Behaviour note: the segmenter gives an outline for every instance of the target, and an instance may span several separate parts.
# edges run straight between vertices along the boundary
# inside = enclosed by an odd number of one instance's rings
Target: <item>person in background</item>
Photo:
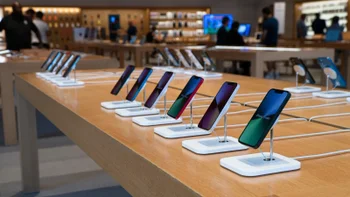
[[[269,7],[265,7],[262,11],[264,22],[263,20],[262,28],[263,32],[262,36],[261,43],[262,44],[268,47],[276,47],[278,43],[278,24],[279,26],[277,19],[272,16],[272,12],[270,8]],[[276,65],[272,62],[267,62],[267,67],[268,71],[266,75],[265,74],[265,78],[272,79],[277,79],[279,78],[279,74],[276,69]]]
[[[26,10],[25,15],[26,16],[31,20],[33,21],[33,20],[35,16],[35,12],[32,8],[28,8],[30,9]]]
[[[338,16],[334,16],[332,19],[332,22],[330,27],[328,27],[327,32],[330,31],[337,31],[339,32],[339,36],[338,40],[341,41],[343,39],[342,36],[342,32],[344,31],[344,27],[340,26],[339,23],[339,18]]]
[[[306,18],[306,14],[302,14],[300,17],[300,18],[297,23],[297,38],[300,39],[305,39],[307,35],[307,27],[305,23]]]
[[[313,22],[312,24],[312,28],[314,32],[315,35],[318,34],[324,35],[325,34],[326,24],[325,20],[320,19],[320,14],[318,13],[314,16],[316,16],[316,18]]]
[[[36,26],[38,29],[40,33],[43,45],[44,48],[48,49],[50,48],[47,36],[49,36],[50,35],[49,28],[48,24],[44,21],[43,22],[43,18],[44,14],[40,11],[36,13],[36,17],[34,18],[33,22]],[[32,45],[38,47],[40,43],[39,42],[39,41],[33,32],[32,33]]]
[[[152,26],[151,31],[148,32],[146,36],[146,43],[154,43],[158,41],[156,38],[156,30],[157,30],[155,26]]]
[[[227,27],[229,23],[229,19],[226,15],[225,17],[223,17],[222,21],[222,25],[219,29],[217,33],[217,40],[216,45],[225,45],[229,44],[227,42],[228,34]]]
[[[238,31],[240,24],[238,21],[234,21],[232,25],[230,31],[228,32],[227,43],[228,45],[233,46],[244,46],[246,45],[242,35],[238,32]],[[240,61],[239,63],[240,69],[238,69],[242,71],[238,71],[238,70],[236,67],[236,62],[233,62],[233,67],[234,73],[237,73],[249,76],[250,74],[250,62],[244,61]]]
[[[137,30],[136,25],[135,27],[132,21],[129,21],[128,26],[129,26],[127,30],[128,41],[130,42],[133,36],[136,36],[138,31]],[[129,52],[129,56],[128,60],[131,60],[131,52]]]
[[[23,15],[22,11],[22,7],[20,3],[15,1],[12,5],[12,12],[10,15],[6,16],[1,20],[0,25],[0,31],[5,30],[7,49],[12,50],[16,50],[18,51],[22,49],[27,49],[31,48],[31,31],[33,31],[36,35],[39,41],[40,45],[39,47],[41,47],[42,42],[41,37],[39,31],[32,21],[31,19],[26,16]]]

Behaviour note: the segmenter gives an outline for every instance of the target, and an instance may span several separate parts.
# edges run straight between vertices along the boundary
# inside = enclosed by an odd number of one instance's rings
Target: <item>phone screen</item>
[[[46,68],[45,70],[50,70],[51,68],[52,67],[57,64],[57,63],[62,55],[62,52],[57,52],[57,53],[53,59]]]
[[[212,59],[210,57],[208,53],[204,51],[203,53],[202,51],[202,55],[204,64],[202,65],[212,66],[216,66]]]
[[[179,65],[177,60],[175,58],[171,53],[168,48],[165,48],[164,50],[166,55],[167,55],[169,61],[173,63],[174,66],[178,66]]]
[[[203,67],[194,55],[191,50],[187,49],[185,50],[188,55],[188,56],[191,60],[197,69],[203,69]]]
[[[175,49],[174,51],[179,60],[180,63],[181,61],[184,66],[185,67],[189,68],[190,66],[188,62],[180,51],[179,49]]]
[[[126,98],[129,101],[134,101],[141,90],[147,81],[149,77],[153,71],[151,68],[145,68],[142,72],[138,79],[136,81],[134,85],[130,91]]]
[[[314,84],[316,83],[313,77],[306,66],[305,65],[304,63],[301,59],[292,57],[291,59],[290,57],[290,60],[293,65],[297,65],[301,67],[305,70],[305,82],[310,84]]]
[[[166,88],[173,76],[174,75],[173,72],[165,72],[164,74],[151,94],[145,103],[144,107],[151,108],[154,106],[161,95],[162,91]]]
[[[62,76],[62,77],[66,78],[70,73],[74,68],[75,70],[75,68],[77,64],[81,58],[81,57],[82,56],[79,55],[75,56],[75,57],[72,62],[68,67]]]
[[[335,71],[337,75],[336,79],[330,79],[332,82],[334,86],[339,87],[346,87],[346,82],[344,78],[342,76],[337,67],[329,57],[322,57],[317,59],[318,61],[318,62],[322,68],[322,69],[329,68],[330,68]]]
[[[130,77],[135,68],[135,66],[133,66],[129,65],[125,70],[120,78],[111,91],[111,94],[116,95],[118,95],[120,91],[123,87],[127,81]]]
[[[65,69],[74,57],[75,56],[71,54],[63,63],[62,65],[61,63],[61,66],[55,68],[57,69],[53,70],[57,73],[56,74],[60,73],[63,69],[64,67]]]
[[[41,69],[45,68],[49,63],[51,63],[52,60],[56,52],[54,51],[52,51],[48,57],[42,65],[41,64]]]
[[[291,94],[287,91],[271,89],[267,94],[253,116],[249,122],[239,138],[239,142],[245,145],[249,146],[253,148],[259,148],[261,144],[267,135],[279,116],[281,112],[287,103],[291,96]]]
[[[205,130],[209,130],[214,126],[216,126],[214,124],[219,117],[222,112],[227,104],[231,102],[230,98],[235,91],[237,87],[237,83],[231,82],[225,82],[221,87],[219,91],[212,102],[200,121],[198,125],[198,127],[203,129]]]
[[[157,49],[158,55],[160,55],[160,56],[163,60],[164,61],[167,63],[168,62],[168,58],[167,58],[166,54],[164,54],[161,50]]]
[[[51,68],[48,69],[49,72],[53,72],[54,69],[58,66],[62,64],[62,62],[66,56],[66,54],[64,53],[62,53],[61,57],[60,57],[56,63],[57,64],[52,65]]]
[[[185,109],[191,101],[194,96],[203,82],[204,81],[203,78],[195,76],[192,76],[191,78],[182,91],[169,110],[167,114],[171,117],[177,119],[180,117]]]
[[[192,61],[186,52],[182,49],[180,49],[180,52],[187,62],[188,62],[189,66],[190,67],[192,66],[190,65],[192,62]]]

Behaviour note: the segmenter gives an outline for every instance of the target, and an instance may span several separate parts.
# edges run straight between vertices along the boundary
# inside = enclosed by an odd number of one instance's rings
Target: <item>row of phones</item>
[[[254,148],[258,148],[278,119],[280,114],[292,95],[288,91],[273,89],[271,89],[266,95],[239,138],[239,142],[247,146]],[[225,82],[221,87],[213,100],[204,114],[198,125],[199,128],[212,132],[221,118],[226,114],[233,99],[240,87],[236,82]],[[179,118],[187,107],[192,101],[198,90],[204,82],[203,78],[196,76],[192,76],[166,114],[175,119]],[[145,107],[149,108],[153,108],[160,98],[167,90],[170,83],[174,77],[174,73],[170,72],[165,72],[153,91],[145,103]],[[133,87],[127,96],[127,100],[134,101],[138,94],[144,86],[152,72],[152,68],[145,68],[135,83]],[[128,66],[110,93],[116,96],[128,80],[135,68],[134,66]]]
[[[191,68],[191,63],[198,69],[202,69],[206,66],[210,66],[211,67],[215,66],[214,62],[212,60],[209,56],[207,52],[203,51],[202,52],[198,51],[193,51],[189,49],[170,49],[166,48],[163,50],[156,49],[160,58],[164,60],[165,62],[169,62],[176,66],[178,66],[181,64],[185,66],[183,67]]]
[[[41,66],[41,70],[52,73],[57,74],[55,75],[61,74],[64,78],[68,77],[72,70],[76,68],[78,62],[80,61],[81,57],[80,55],[76,55],[70,54],[66,58],[67,54],[61,51],[52,51],[48,57],[45,61]]]
[[[334,86],[341,87],[346,87],[346,82],[344,78],[342,76],[337,67],[334,63],[331,58],[327,57],[319,57],[321,58],[317,58],[317,61],[320,66],[322,69],[329,68],[336,72],[337,76],[335,79],[330,79],[332,82]],[[292,64],[293,65],[297,65],[301,67],[302,67],[305,72],[304,78],[306,83],[313,84],[315,84],[316,83],[313,77],[304,63],[301,59],[295,57],[291,57],[290,60]]]

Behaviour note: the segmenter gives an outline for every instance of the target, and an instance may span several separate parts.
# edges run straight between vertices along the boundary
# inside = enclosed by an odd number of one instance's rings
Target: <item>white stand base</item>
[[[177,120],[171,117],[162,115],[154,115],[156,116],[152,116],[136,117],[132,118],[132,121],[137,124],[141,126],[153,126],[162,125],[177,124],[182,123],[182,118],[177,119]]]
[[[221,166],[238,174],[244,176],[252,177],[278,173],[290,171],[299,170],[301,166],[300,162],[296,160],[274,153],[274,160],[270,161],[265,161],[260,152],[256,154],[251,154],[247,155],[224,158],[219,161]],[[270,153],[264,153],[265,156],[268,157]]]
[[[347,101],[350,102],[350,96],[348,99],[347,97]]]
[[[184,72],[184,74],[189,75],[197,75],[198,72],[194,70],[188,70]]]
[[[60,76],[56,76],[48,78],[45,79],[51,82],[56,84],[64,81],[75,81],[73,80],[68,78],[64,78]]]
[[[285,88],[283,89],[292,93],[298,93],[296,94],[305,93],[320,92],[321,90],[321,88],[314,87],[308,86],[298,86],[300,87],[295,87]]]
[[[331,91],[315,92],[314,91],[313,96],[324,98],[330,99],[335,98],[339,98],[350,97],[350,92],[335,90],[329,90]]]
[[[197,154],[201,154],[202,155],[219,153],[237,151],[243,150],[247,150],[249,148],[239,143],[237,139],[232,137],[228,137],[226,138],[226,142],[221,141],[224,140],[224,136],[219,136],[221,137],[217,137],[205,138],[201,139],[187,140],[182,142],[182,146],[187,149]]]
[[[51,75],[52,77],[53,73],[45,72],[38,72],[37,71],[36,76],[41,77],[45,77],[49,75],[50,76]]]
[[[109,110],[117,109],[132,108],[137,107],[141,107],[142,105],[141,103],[136,101],[132,102],[124,100],[125,101],[118,101],[102,102],[101,105],[102,107]]]
[[[173,68],[168,68],[164,70],[166,71],[170,71],[176,73],[183,73],[184,71],[184,69],[183,68],[171,67]]]
[[[197,76],[205,78],[221,78],[223,76],[222,73],[209,72],[201,71],[203,72],[199,72],[198,71]]]
[[[157,70],[161,70],[172,69],[172,67],[170,66],[153,66],[152,69]]]
[[[80,86],[84,86],[85,84],[85,83],[81,81],[77,81],[70,80],[66,81],[56,82],[55,84],[60,87],[71,87]]]
[[[160,113],[160,110],[155,108],[150,109],[145,107],[140,107],[138,108],[121,109],[117,109],[116,108],[115,113],[123,117],[128,117],[143,116],[152,115],[156,115]]]
[[[164,127],[158,127],[154,129],[154,132],[159,135],[165,138],[169,139],[173,139],[180,138],[197,136],[208,135],[211,133],[207,131],[200,128],[199,129],[197,125],[193,125],[191,129],[190,124],[187,124],[185,125],[168,126]]]

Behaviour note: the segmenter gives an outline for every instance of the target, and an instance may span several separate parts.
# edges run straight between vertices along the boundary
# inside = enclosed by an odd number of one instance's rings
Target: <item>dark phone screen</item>
[[[198,127],[206,130],[210,130],[222,111],[227,103],[230,102],[229,100],[231,96],[234,92],[237,86],[237,84],[232,82],[225,82],[221,87],[219,91],[212,102],[200,121],[198,125]]]
[[[173,74],[172,72],[165,72],[164,74],[155,88],[145,103],[144,107],[151,108],[153,106],[159,97],[161,93],[165,87],[168,83],[171,78],[172,78]]]
[[[129,65],[125,70],[120,78],[111,91],[111,94],[116,95],[118,95],[120,91],[123,87],[127,81],[130,77],[135,68],[134,66]]]
[[[167,114],[171,117],[175,118],[176,119],[180,116],[187,106],[203,82],[203,80],[201,77],[193,76],[191,78],[182,91],[169,110]]]
[[[253,116],[239,138],[239,142],[246,145],[254,148],[258,148],[261,144],[279,116],[281,112],[287,103],[291,95],[289,92],[280,90],[271,89],[267,94]]]
[[[62,77],[66,78],[70,73],[76,66],[79,61],[81,58],[81,57],[82,56],[79,55],[75,56],[75,57],[72,62],[68,67],[67,69],[62,76]]]
[[[139,93],[142,87],[146,82],[153,71],[151,68],[145,68],[139,77],[136,81],[134,85],[130,91],[126,98],[129,101],[134,101]]]
[[[191,66],[191,63],[192,61],[186,52],[182,49],[180,49],[180,52],[183,56],[190,66]]]
[[[56,74],[60,73],[63,68],[67,66],[66,65],[72,60],[73,57],[74,59],[74,55],[71,54],[64,62],[58,69],[57,67]]]
[[[305,71],[305,81],[310,84],[314,84],[316,83],[313,77],[306,66],[305,65],[303,61],[301,59],[297,58],[290,58],[291,63],[294,65],[298,65],[302,67]]]
[[[48,57],[42,65],[41,64],[41,69],[45,68],[49,63],[51,63],[52,60],[56,52],[54,51],[52,51]]]
[[[46,68],[45,70],[50,70],[51,68],[52,67],[57,64],[57,63],[62,55],[62,52],[57,52],[57,53],[53,59]]]

